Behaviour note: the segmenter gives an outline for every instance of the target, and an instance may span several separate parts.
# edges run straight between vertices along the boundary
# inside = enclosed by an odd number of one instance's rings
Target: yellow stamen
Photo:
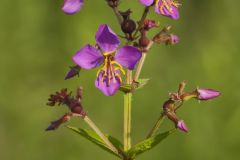
[[[173,14],[173,11],[172,6],[178,7],[180,4],[171,0],[170,1],[166,0],[162,0],[162,3],[159,7],[161,13],[164,14],[164,6],[170,14]],[[157,0],[156,3],[157,6],[160,0]]]
[[[122,71],[122,74],[125,74],[125,72],[123,68],[119,63],[114,60],[112,55],[113,55],[114,52],[106,52],[104,53],[103,53],[105,58],[102,66],[97,72],[97,77],[99,77],[101,73],[102,74],[103,74],[100,80],[99,79],[100,83],[104,83],[104,81],[109,85],[112,79],[114,84],[118,80],[116,79],[117,77],[120,81],[120,83],[122,82],[121,73]],[[116,72],[119,71],[121,72]]]
[[[115,61],[111,61],[111,64],[114,65],[114,64],[119,67],[116,67],[115,71],[118,70],[120,70],[125,76],[125,71],[123,69],[122,65]]]
[[[115,74],[115,77],[119,78],[120,82],[121,83],[122,83],[122,79],[120,75],[121,74]]]

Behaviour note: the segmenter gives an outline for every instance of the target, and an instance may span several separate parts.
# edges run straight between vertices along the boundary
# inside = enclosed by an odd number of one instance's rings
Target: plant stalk
[[[125,93],[124,96],[124,132],[123,136],[124,140],[124,151],[126,151],[130,149],[131,147],[131,112],[132,98],[132,94],[130,91],[129,93]],[[127,69],[126,82],[127,84],[131,84],[132,82],[132,71],[128,70]]]
[[[153,136],[154,134],[155,136],[155,134],[158,130],[160,127],[166,116],[164,113],[161,113],[161,114],[154,126],[151,130],[147,136],[147,138],[149,138]]]
[[[108,139],[103,133],[95,124],[88,116],[86,116],[82,119],[99,135],[99,136],[105,143],[109,148],[110,149],[115,153],[119,155],[119,153],[117,149],[115,147]]]
[[[146,18],[148,14],[151,7],[152,6],[149,6],[145,7],[145,8],[143,12],[142,16],[139,22],[139,24],[136,30],[133,35],[133,39],[136,39],[138,33],[141,28],[142,28],[144,21]]]
[[[123,21],[123,19],[120,13],[119,12],[118,8],[116,7],[112,7],[114,13],[117,19],[120,26],[121,26],[121,25]]]
[[[125,94],[124,95],[124,138],[123,136],[124,140],[124,151],[126,151],[130,149],[131,147],[131,103],[132,93],[127,93]]]
[[[143,52],[142,55],[142,56],[136,70],[133,80],[136,82],[138,81],[139,77],[143,67],[147,54],[147,52]],[[149,50],[152,46],[154,44],[153,40],[152,42],[151,40],[146,48],[146,51],[150,51]]]

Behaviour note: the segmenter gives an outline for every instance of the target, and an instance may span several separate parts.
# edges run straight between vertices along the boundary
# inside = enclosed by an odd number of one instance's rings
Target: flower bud
[[[166,41],[166,44],[171,44],[171,45],[179,43],[180,40],[179,37],[173,34],[170,34],[169,37],[168,41]]]
[[[66,104],[66,103],[69,99],[70,95],[71,97],[71,91],[69,94],[66,88],[64,89],[60,90],[62,91],[57,91],[55,94],[51,94],[48,100],[47,105],[51,106],[60,105]]]
[[[64,3],[62,7],[62,11],[67,14],[74,14],[80,11],[81,7],[82,7],[83,3],[84,0],[64,0]]]
[[[177,123],[177,126],[176,127],[182,131],[184,132],[188,132],[188,129],[184,121],[183,120],[179,120]]]
[[[220,96],[221,93],[218,91],[211,89],[196,89],[196,91],[195,91],[197,94],[197,99],[200,100],[210,100],[215,98],[219,96]]]
[[[153,28],[159,27],[159,22],[157,22],[154,20],[146,19],[145,21],[144,19],[143,28],[145,30],[149,30]]]
[[[139,46],[144,49],[147,47],[150,42],[150,41],[147,36],[147,32],[145,30],[141,30],[141,37],[139,39]]]
[[[76,65],[77,66],[71,67],[70,68],[70,69],[66,76],[65,75],[65,80],[72,78],[76,76],[79,76],[79,73],[81,69],[81,67],[80,67]]]
[[[130,16],[132,12],[129,8],[128,10],[127,10],[124,12],[120,12],[121,16],[123,17],[123,21],[121,25],[121,28],[123,32],[130,35],[134,32],[136,28],[136,24],[134,20],[130,19]]]
[[[167,45],[171,44],[171,45],[179,43],[179,39],[178,36],[172,34],[162,33],[157,35],[156,35],[153,40],[154,40],[155,43],[165,43]]]
[[[68,113],[66,114],[59,119],[55,121],[51,122],[51,124],[44,130],[46,131],[50,131],[55,130],[62,124],[69,121],[70,120],[72,115]]]
[[[136,23],[132,20],[131,19],[127,19],[126,21],[125,19],[121,25],[121,28],[124,33],[131,34],[135,31],[136,27]]]

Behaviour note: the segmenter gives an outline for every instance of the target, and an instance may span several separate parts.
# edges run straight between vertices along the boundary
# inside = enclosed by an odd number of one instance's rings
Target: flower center
[[[173,10],[172,6],[177,7],[180,5],[179,3],[175,2],[172,0],[162,0],[162,2],[160,6],[159,7],[161,13],[165,14],[164,9],[165,7],[169,13],[172,14],[173,14]],[[156,2],[156,6],[158,4],[160,0],[157,0]]]
[[[113,54],[116,52],[107,52],[103,53],[104,57],[105,57],[104,62],[102,66],[98,71],[97,73],[97,77],[101,77],[100,76],[101,73],[102,75],[100,82],[103,83],[105,81],[107,82],[107,86],[109,86],[111,79],[115,84],[117,77],[122,83],[121,73],[122,71],[122,74],[125,74],[125,70],[124,72],[122,65],[115,61],[114,56]]]

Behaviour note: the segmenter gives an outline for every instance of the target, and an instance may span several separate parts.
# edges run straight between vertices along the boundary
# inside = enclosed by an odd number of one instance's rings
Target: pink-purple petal
[[[104,79],[102,79],[104,72],[101,72],[95,81],[95,85],[103,94],[104,92],[104,95],[108,96],[112,96],[117,92],[120,87],[121,83],[119,78],[118,77],[112,78],[110,79],[109,84],[107,78],[108,77],[104,77]]]
[[[155,12],[164,16],[170,17],[171,18],[175,20],[179,19],[179,13],[178,9],[175,5],[171,5],[169,6],[172,11],[169,11],[165,5],[162,10],[160,9],[162,4],[163,4],[163,0],[159,0],[155,7]],[[171,2],[173,0],[164,0],[167,2]]]
[[[116,52],[115,59],[115,60],[123,66],[127,68],[128,69],[132,70],[136,67],[135,66],[140,59],[142,55],[142,54],[136,47],[130,46],[125,46],[121,48]]]
[[[95,37],[97,42],[97,43],[104,52],[111,52],[115,50],[116,50],[120,43],[120,42],[117,35],[113,32],[109,26],[105,24],[102,24],[98,29],[98,30]]]
[[[149,6],[153,4],[154,0],[139,0],[139,2],[146,6]]]
[[[79,11],[80,11],[81,8],[83,4],[84,0],[64,0],[64,3],[62,7],[62,11],[67,14],[73,14]]]
[[[212,89],[208,89],[202,88],[201,89],[197,89],[198,97],[199,100],[210,100],[215,98],[219,96],[220,96],[221,93],[218,91]]]
[[[179,120],[177,123],[177,128],[184,132],[188,132],[188,129],[184,121],[183,120]]]
[[[86,45],[81,49],[73,56],[73,60],[76,64],[85,69],[91,69],[96,67],[100,65],[104,61],[104,57],[99,50],[92,46],[88,44],[89,45]]]

